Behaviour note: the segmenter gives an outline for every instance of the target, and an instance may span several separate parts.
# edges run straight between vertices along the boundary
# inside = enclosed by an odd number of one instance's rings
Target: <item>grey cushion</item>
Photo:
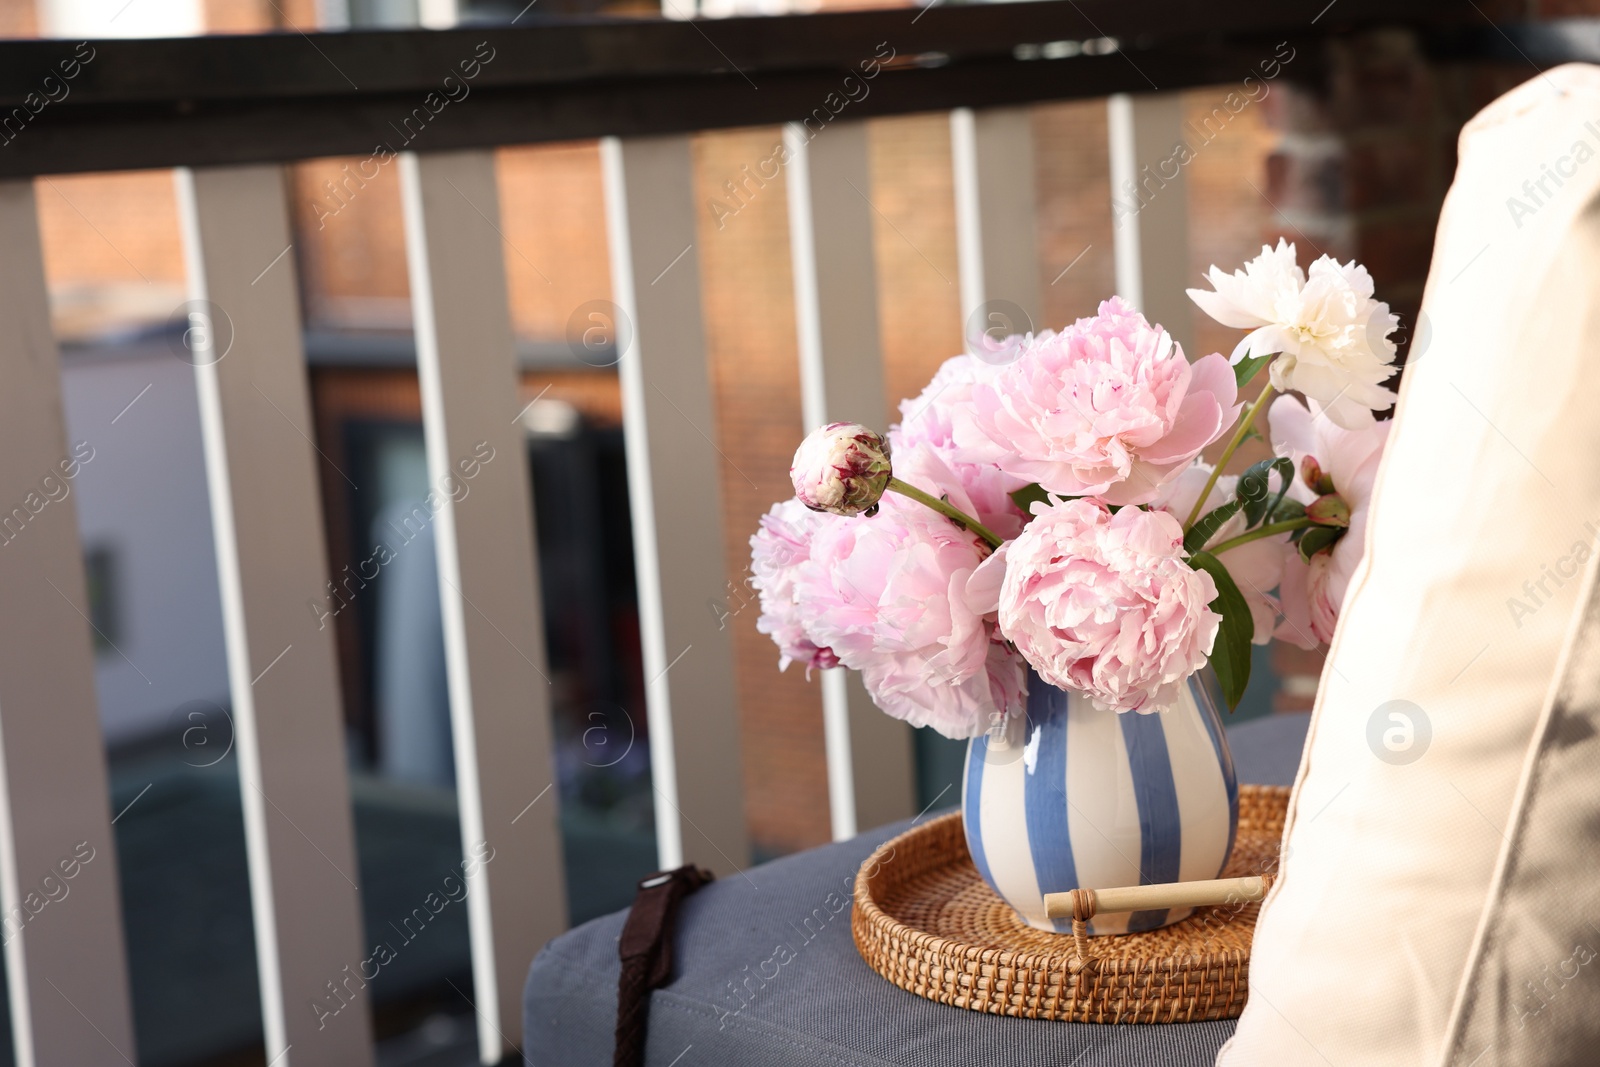
[[[753,1064],[852,1067],[969,1065],[1051,1067],[1183,1067],[1208,1064],[1234,1028],[1233,1021],[1164,1025],[1085,1025],[990,1016],[940,1005],[902,991],[870,970],[855,951],[850,932],[850,890],[857,867],[875,847],[907,826],[904,822],[865,833],[850,841],[810,850],[721,879],[688,899],[680,916],[674,981],[651,996],[647,1063],[655,1067],[748,1067]],[[603,1067],[611,1062],[618,960],[617,943],[625,912],[589,922],[550,942],[532,964],[524,1001],[524,1054],[529,1067]],[[1288,783],[1294,777],[1309,716],[1301,714],[1256,719],[1230,730],[1241,782]]]
[[[1310,712],[1296,712],[1270,715],[1242,723],[1228,730],[1229,745],[1234,758],[1239,781],[1263,785],[1293,785],[1309,726]]]

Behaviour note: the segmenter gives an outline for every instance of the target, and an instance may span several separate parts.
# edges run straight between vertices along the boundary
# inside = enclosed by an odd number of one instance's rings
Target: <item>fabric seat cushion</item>
[[[1193,1067],[1210,1063],[1234,1026],[1231,1021],[1151,1026],[1097,1026],[990,1016],[940,1005],[901,990],[869,969],[855,950],[850,932],[850,902],[855,872],[874,848],[909,825],[901,823],[779,860],[718,881],[688,899],[680,916],[674,981],[651,996],[647,1062],[658,1067],[752,1067],[762,1065],[881,1067],[885,1065],[1018,1067],[1070,1063],[1077,1067]],[[525,990],[523,1047],[527,1064],[542,1067],[601,1067],[611,1062],[618,971],[617,947],[625,912],[592,921],[552,941],[534,961]],[[1242,724],[1233,731],[1242,781],[1286,782],[1298,762],[1308,716],[1286,715]]]

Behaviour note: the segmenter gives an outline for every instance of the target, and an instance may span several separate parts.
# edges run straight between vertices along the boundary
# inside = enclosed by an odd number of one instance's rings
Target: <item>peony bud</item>
[[[1349,527],[1351,519],[1351,510],[1347,502],[1338,493],[1328,493],[1319,497],[1306,507],[1306,514],[1313,522],[1323,526],[1340,527]]]
[[[834,423],[810,433],[797,450],[790,470],[796,497],[810,510],[844,516],[873,512],[892,475],[888,443],[883,437],[863,425],[851,423]]]
[[[1320,495],[1330,493],[1334,490],[1333,483],[1314,456],[1308,454],[1302,459],[1300,471],[1301,477],[1307,486]]]

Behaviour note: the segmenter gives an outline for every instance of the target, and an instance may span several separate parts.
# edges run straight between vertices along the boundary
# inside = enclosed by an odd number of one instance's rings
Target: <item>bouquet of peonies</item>
[[[1343,596],[1363,549],[1366,508],[1389,425],[1373,416],[1392,405],[1396,319],[1374,295],[1367,270],[1323,256],[1302,272],[1293,246],[1280,241],[1230,276],[1211,268],[1212,291],[1188,290],[1201,309],[1225,326],[1250,330],[1228,358],[1215,353],[1190,363],[1170,336],[1117,297],[1063,331],[1008,339],[996,351],[1012,358],[1002,366],[964,355],[946,361],[920,396],[900,404],[902,421],[883,436],[855,423],[824,426],[800,444],[791,470],[796,498],[775,505],[752,538],[754,580],[763,610],[757,626],[780,646],[782,667],[855,668],[884,712],[955,738],[977,736],[1025,706],[1028,667],[1047,684],[1084,694],[1106,709],[1152,713],[1171,705],[1188,676],[1210,662],[1231,707],[1249,681],[1250,645],[1282,638],[1309,649],[1330,639]],[[1232,476],[1223,472],[1267,406],[1273,455]],[[1265,367],[1269,380],[1242,416],[1237,393]],[[1232,430],[1215,468],[1198,457]]]

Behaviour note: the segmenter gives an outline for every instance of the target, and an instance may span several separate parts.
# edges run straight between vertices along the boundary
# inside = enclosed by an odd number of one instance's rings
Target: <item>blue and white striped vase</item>
[[[973,861],[986,882],[1031,926],[1047,931],[1070,933],[1071,919],[1048,919],[1042,898],[1046,893],[1214,878],[1222,872],[1233,846],[1238,817],[1238,790],[1230,750],[1214,703],[1200,674],[1191,677],[1178,704],[1162,713],[1118,713],[1097,709],[1088,698],[1052,687],[1030,672],[1027,717],[1013,717],[1004,730],[970,740],[963,782],[963,813],[966,839]],[[1149,931],[1184,919],[1192,908],[1097,915],[1089,925],[1091,935]]]

